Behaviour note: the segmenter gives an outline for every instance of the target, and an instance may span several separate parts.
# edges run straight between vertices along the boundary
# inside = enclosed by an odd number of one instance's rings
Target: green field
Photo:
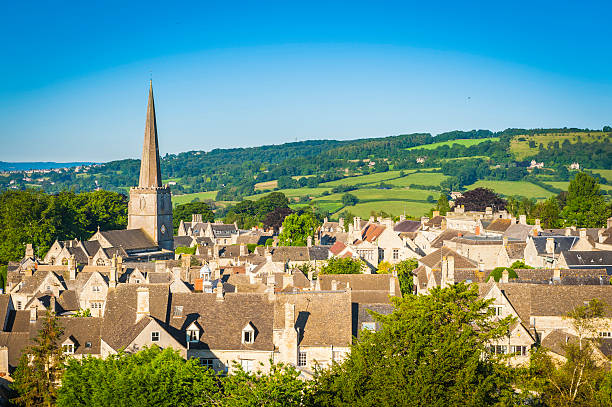
[[[311,188],[303,187],[305,188],[289,189],[284,189],[278,190],[273,192],[280,192],[284,194],[289,198],[296,198],[304,196],[315,196],[313,197],[321,196],[324,191],[330,191],[330,188],[323,188],[319,187],[315,188]],[[272,192],[267,192],[268,193],[263,193],[251,195],[243,199],[256,200]]]
[[[401,201],[386,201],[383,206],[381,202],[370,202],[358,203],[358,205],[346,207],[332,215],[335,217],[346,210],[354,214],[363,218],[367,218],[371,215],[372,211],[378,212],[382,210],[395,216],[405,214],[409,216],[420,217],[427,213],[433,204],[428,203]]]
[[[350,177],[319,184],[320,186],[329,187],[333,187],[341,185],[351,185],[362,184],[377,183],[394,178],[400,177],[400,171],[387,171],[389,172],[384,172],[365,175]],[[405,170],[404,173],[408,174],[408,173],[416,171],[414,170]]]
[[[608,180],[608,182],[612,182],[612,169],[590,169],[591,172],[596,173],[600,175]]]
[[[201,201],[210,200],[215,200],[217,191],[208,191],[206,192],[201,192],[188,194],[176,195],[172,195],[172,201],[174,205],[188,203],[193,201],[193,199],[197,198]]]
[[[408,186],[412,184],[436,186],[449,177],[441,173],[413,173],[401,178],[390,180],[385,182],[385,183],[397,186]]]
[[[257,190],[271,190],[278,187],[278,180],[274,180],[270,181],[262,182],[254,184],[254,189]]]
[[[555,194],[529,182],[521,181],[494,181],[480,180],[475,183],[466,187],[468,190],[480,187],[492,189],[495,192],[506,196],[510,196],[514,195],[523,196],[528,198],[545,199]]]
[[[490,141],[498,141],[500,137],[489,137],[491,138],[471,139],[462,139],[452,140],[440,142],[424,145],[411,147],[406,150],[414,150],[421,149],[430,150],[435,149],[439,147],[446,146],[451,146],[457,144],[468,147],[479,144],[483,142]]]
[[[602,141],[606,139],[606,136],[610,141],[610,133],[606,133],[599,131],[593,131],[591,132],[559,133],[554,133],[540,134],[532,136],[526,135],[519,135],[514,137],[511,141],[510,146],[510,150],[517,159],[521,160],[529,156],[536,154],[541,143],[546,147],[550,143],[557,141],[561,144],[567,139],[570,143],[576,143],[579,136],[583,142],[589,142]],[[535,147],[530,149],[529,145],[529,141],[535,141]],[[526,141],[519,141],[519,138],[524,138]]]
[[[369,201],[374,200],[378,201],[389,200],[426,200],[429,195],[437,197],[440,194],[435,191],[428,191],[416,189],[406,189],[402,188],[386,189],[364,188],[359,190],[350,191],[347,193],[354,195],[361,201]],[[342,196],[346,193],[338,193],[314,199],[313,202],[322,201],[336,201],[341,202]]]

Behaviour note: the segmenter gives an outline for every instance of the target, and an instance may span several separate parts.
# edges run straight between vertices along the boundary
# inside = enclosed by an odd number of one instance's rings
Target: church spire
[[[139,184],[139,188],[161,187],[161,175],[156,120],[153,93],[152,84],[151,80],[150,85],[145,132],[142,158],[140,171]]]

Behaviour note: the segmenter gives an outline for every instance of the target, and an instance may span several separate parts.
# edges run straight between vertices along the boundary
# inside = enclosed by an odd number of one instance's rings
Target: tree
[[[565,206],[562,213],[564,218],[568,224],[580,227],[601,227],[605,225],[607,220],[611,215],[611,210],[610,205],[607,205],[604,198],[600,193],[600,187],[598,181],[587,173],[579,172],[570,183]]]
[[[438,199],[435,209],[436,210],[440,212],[440,215],[445,216],[447,212],[451,211],[450,210],[450,207],[447,195],[443,193],[442,193]]]
[[[362,268],[364,265],[362,261],[357,259],[347,258],[341,258],[331,257],[326,265],[321,269],[320,274],[362,274]]]
[[[299,379],[300,373],[292,366],[281,364],[272,364],[269,373],[265,374],[254,372],[245,372],[238,364],[236,373],[228,376],[222,380],[223,388],[223,398],[222,405],[230,407],[265,406],[275,407],[294,406],[303,406],[308,393],[309,383]]]
[[[489,343],[506,335],[511,319],[496,320],[492,318],[493,312],[489,307],[491,301],[479,298],[477,287],[460,283],[444,289],[434,288],[430,295],[393,298],[395,309],[391,315],[371,314],[381,327],[377,332],[363,331],[360,338],[351,348],[350,356],[341,364],[334,364],[331,369],[318,372],[313,391],[314,404],[324,406],[398,406],[402,405],[429,406],[479,406],[509,403],[514,396],[509,369],[494,356],[489,353]]]
[[[395,271],[397,275],[399,282],[401,291],[403,296],[409,295],[413,293],[414,284],[413,283],[413,270],[418,267],[418,260],[413,258],[404,260],[395,265]]]
[[[42,321],[42,325],[37,336],[34,340],[34,345],[27,347],[23,352],[14,375],[13,388],[20,394],[14,401],[18,404],[26,406],[36,406],[41,405],[54,406],[58,395],[57,390],[64,368],[65,357],[59,341],[63,331],[56,316],[48,311]]]
[[[346,206],[352,206],[356,205],[359,201],[357,197],[349,193],[345,193],[342,197],[342,203]]]
[[[169,348],[163,350],[156,345],[133,354],[121,353],[102,359],[90,357],[82,359],[70,359],[64,375],[57,402],[58,407],[101,406],[170,406],[188,407],[199,405],[213,405],[219,402],[218,387],[214,372],[207,368],[199,365],[198,359],[185,360],[178,352]]]
[[[175,206],[173,210],[173,221],[174,233],[178,232],[178,228],[181,220],[185,222],[192,222],[192,214],[202,214],[202,222],[214,222],[214,214],[210,207],[207,203],[201,202],[189,202],[191,203],[180,204]]]
[[[268,229],[273,229],[276,233],[280,228],[285,218],[294,212],[288,207],[279,207],[265,215],[263,222],[263,226]]]
[[[280,244],[287,246],[306,246],[308,237],[314,237],[317,229],[320,224],[313,214],[309,212],[305,212],[299,215],[295,213],[287,216],[284,220],[282,226],[282,231],[279,237]]]
[[[378,265],[377,274],[388,274],[392,272],[393,266],[390,262],[386,261],[381,261]]]
[[[604,380],[606,370],[597,361],[595,355],[595,348],[598,344],[598,331],[603,328],[601,319],[605,314],[604,310],[606,305],[597,299],[593,299],[586,305],[577,307],[566,315],[576,335],[576,339],[568,341],[561,346],[565,354],[565,361],[561,363],[556,362],[544,348],[539,349],[532,358],[531,367],[531,373],[534,389],[539,392],[546,405],[573,406],[591,406],[596,404],[596,399],[606,397],[606,389],[598,394],[598,388]]]
[[[461,197],[456,200],[456,205],[464,205],[466,211],[485,211],[486,207],[491,207],[495,211],[503,210],[506,206],[506,201],[500,197],[491,190],[486,188],[475,188],[475,189],[467,191]]]
[[[562,224],[560,217],[560,210],[558,204],[558,202],[554,197],[542,202],[538,202],[535,207],[531,213],[531,216],[535,218],[539,218],[543,228],[556,228],[561,226]]]

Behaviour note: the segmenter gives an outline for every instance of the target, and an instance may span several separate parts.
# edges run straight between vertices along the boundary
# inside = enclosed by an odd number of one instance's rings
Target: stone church
[[[147,260],[173,258],[173,229],[171,191],[167,185],[162,185],[158,140],[152,82],[150,86],[143,149],[138,186],[130,189],[130,196],[128,210],[128,225],[126,230],[97,231],[89,240],[98,242],[103,253],[96,253],[98,258],[110,258],[114,255],[121,256],[130,260]]]

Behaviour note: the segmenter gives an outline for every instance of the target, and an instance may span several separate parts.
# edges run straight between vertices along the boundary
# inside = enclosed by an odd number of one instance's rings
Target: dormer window
[[[186,338],[187,342],[198,342],[199,340],[200,330],[198,326],[197,326],[194,321],[187,329],[186,334]]]
[[[242,332],[242,343],[247,344],[251,344],[254,342],[255,334],[255,330],[250,321],[243,329]]]
[[[99,292],[101,291],[100,286],[94,285],[96,286],[92,286],[92,291],[95,292]]]
[[[63,353],[67,355],[71,355],[74,354],[75,346],[74,347],[74,342],[69,338],[62,343],[62,349]]]

